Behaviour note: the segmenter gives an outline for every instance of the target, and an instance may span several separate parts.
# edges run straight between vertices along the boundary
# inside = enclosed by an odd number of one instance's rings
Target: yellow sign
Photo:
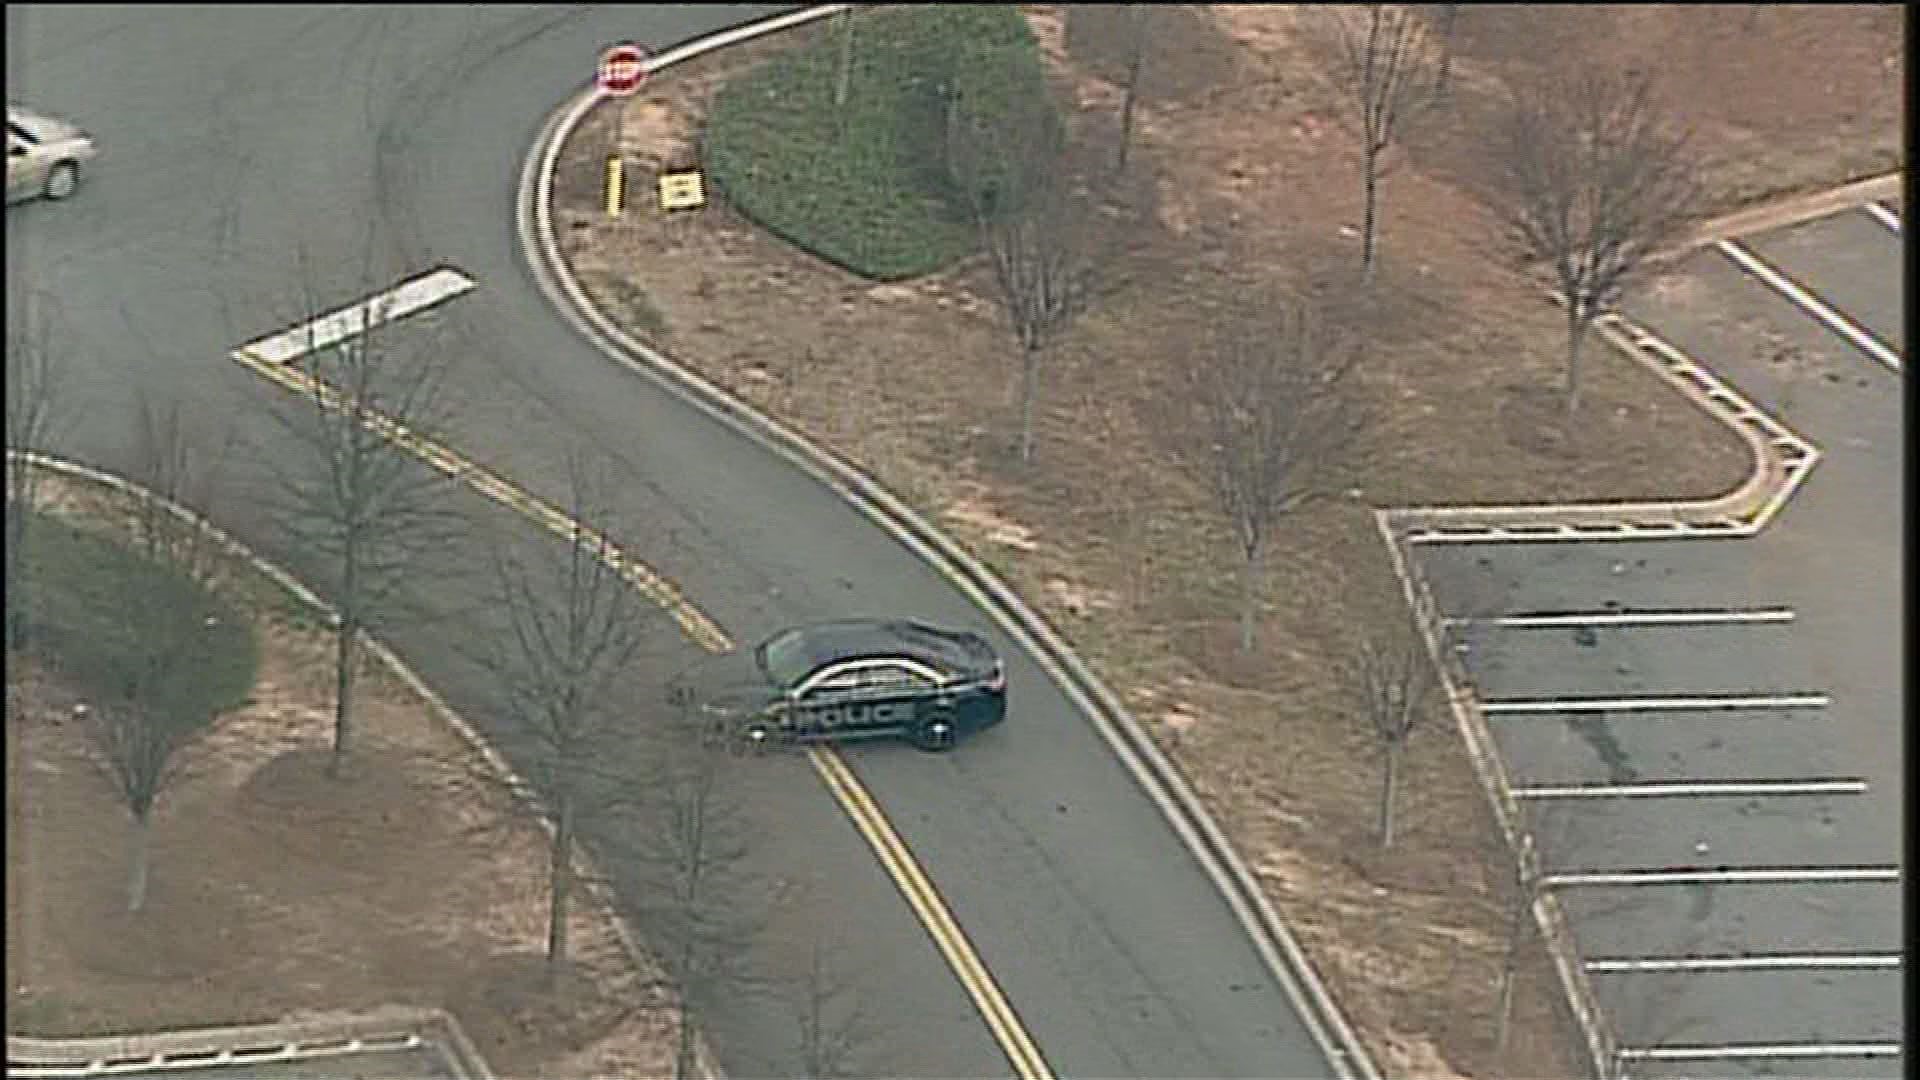
[[[696,170],[671,173],[663,173],[658,178],[659,199],[661,208],[668,211],[702,207],[705,202],[703,179],[702,174]]]

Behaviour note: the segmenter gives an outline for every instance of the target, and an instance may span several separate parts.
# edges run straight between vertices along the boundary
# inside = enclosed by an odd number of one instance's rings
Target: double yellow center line
[[[811,764],[869,845],[974,1002],[1021,1080],[1054,1080],[1054,1076],[1008,1001],[937,891],[875,801],[835,750],[819,745],[807,751]],[[382,414],[370,412],[363,418],[368,428],[485,497],[518,512],[565,538],[582,532],[601,542],[606,559],[631,585],[668,612],[692,641],[711,653],[729,652],[735,643],[669,581],[581,523],[488,470]],[[339,413],[346,405],[338,392],[293,364],[268,360],[256,343],[231,351],[234,361],[284,388]]]

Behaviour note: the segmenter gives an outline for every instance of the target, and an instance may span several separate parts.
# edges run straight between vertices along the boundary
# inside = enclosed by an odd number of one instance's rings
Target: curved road
[[[315,571],[267,526],[253,462],[290,451],[262,411],[277,392],[226,358],[227,350],[297,321],[302,256],[327,308],[442,264],[459,268],[480,286],[432,315],[457,351],[452,445],[551,502],[564,503],[564,453],[585,442],[618,463],[617,538],[672,579],[742,642],[795,620],[892,611],[987,630],[1010,660],[1011,722],[946,757],[879,745],[846,755],[933,879],[1058,1076],[1331,1077],[1332,1070],[1231,913],[1155,808],[1070,703],[949,584],[823,489],[647,382],[622,372],[572,332],[533,289],[513,240],[512,199],[520,161],[544,117],[582,84],[601,45],[625,37],[666,45],[771,11],[744,7],[8,7],[7,96],[88,127],[104,148],[90,181],[70,204],[30,204],[8,210],[9,301],[23,283],[56,296],[66,332],[73,422],[60,451],[112,470],[132,467],[131,408],[139,393],[181,395],[209,447],[231,432],[245,450],[221,475],[213,516],[295,570]],[[775,901],[759,967],[784,976],[810,934],[825,932],[863,986],[870,1033],[856,1057],[862,1071],[927,1076],[1006,1076],[1007,1063],[959,985],[853,828],[799,756],[778,755],[744,766],[738,781],[759,840],[751,860]],[[711,1018],[722,1064],[739,1076],[793,1072],[793,1001],[742,994]],[[459,708],[517,757],[516,741],[445,623],[396,630],[393,643]],[[665,641],[635,711],[657,697],[657,678],[694,651]],[[471,585],[450,574],[437,597],[443,610],[472,618]],[[615,862],[611,872],[629,900],[645,896],[638,873]],[[496,526],[507,511],[451,495],[465,511]],[[453,567],[478,550],[447,552]]]

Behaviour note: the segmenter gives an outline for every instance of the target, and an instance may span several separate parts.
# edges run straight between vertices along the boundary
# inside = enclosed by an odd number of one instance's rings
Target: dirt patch
[[[1187,5],[1158,12],[1168,35],[1149,59],[1128,173],[1119,183],[1096,174],[1115,148],[1119,52],[1081,8],[1025,7],[1058,81],[1070,88],[1072,153],[1113,227],[1100,269],[1100,299],[1050,358],[1036,416],[1038,461],[1026,469],[1012,459],[1017,362],[977,260],[923,279],[876,287],[761,234],[719,202],[692,216],[636,212],[612,224],[599,212],[598,157],[615,115],[594,113],[560,161],[556,214],[564,254],[610,311],[640,292],[660,319],[650,338],[702,374],[857,464],[947,529],[1038,607],[1147,723],[1245,854],[1390,1075],[1542,1077],[1583,1073],[1578,1037],[1539,943],[1523,948],[1513,1041],[1504,1056],[1491,1049],[1509,859],[1449,717],[1429,716],[1408,754],[1400,840],[1379,853],[1373,833],[1378,756],[1346,689],[1325,678],[1342,646],[1330,628],[1393,615],[1401,602],[1369,506],[1708,497],[1736,488],[1753,467],[1746,445],[1657,378],[1596,339],[1587,345],[1578,422],[1558,413],[1564,329],[1557,309],[1497,256],[1493,222],[1471,195],[1476,143],[1504,77],[1540,57],[1639,62],[1732,9],[1462,8],[1454,105],[1420,132],[1384,183],[1378,272],[1370,287],[1358,279],[1359,172],[1347,107],[1324,74],[1301,8],[1268,5]],[[1249,281],[1281,282],[1322,299],[1333,317],[1365,330],[1373,352],[1363,380],[1383,419],[1376,449],[1347,497],[1296,512],[1276,534],[1255,655],[1234,648],[1235,548],[1204,490],[1174,462],[1182,450],[1166,390],[1212,305]],[[1667,88],[1716,157],[1717,205],[1736,205],[1758,191],[1744,179],[1771,170],[1784,186],[1842,180],[1899,148],[1898,12],[1768,7],[1736,48],[1723,25],[1689,51],[1688,85]],[[664,159],[695,144],[712,89],[784,41],[699,59],[658,76],[643,104],[635,160]],[[1746,79],[1789,80],[1793,120],[1753,105],[1712,73],[1738,68]],[[1841,40],[1820,47],[1874,60],[1828,69],[1795,53],[1815,30]]]
[[[466,746],[384,670],[363,673],[358,750],[339,781],[324,775],[330,736],[329,645],[311,629],[268,618],[259,624],[263,662],[250,704],[221,720],[191,752],[180,780],[162,796],[152,827],[152,877],[144,911],[125,911],[129,824],[72,713],[78,695],[31,661],[9,653],[7,739],[9,1029],[42,1035],[144,1031],[277,1020],[296,1013],[358,1009],[389,1003],[446,1008],[456,1016],[501,1075],[660,1074],[670,1069],[672,1025],[631,964],[605,915],[586,904],[574,919],[576,977],[554,995],[535,980],[545,928],[545,834],[517,812]],[[96,521],[104,503],[90,489],[49,479],[48,501]]]

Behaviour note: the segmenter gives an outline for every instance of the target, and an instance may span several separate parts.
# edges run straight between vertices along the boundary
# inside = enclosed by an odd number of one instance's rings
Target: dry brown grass
[[[1484,8],[1463,15],[1456,110],[1421,130],[1405,163],[1384,182],[1380,278],[1371,295],[1357,288],[1358,173],[1344,111],[1292,6],[1168,7],[1127,183],[1109,194],[1114,240],[1101,300],[1056,352],[1043,384],[1034,469],[1012,463],[1014,353],[975,265],[909,283],[873,286],[761,235],[722,204],[672,221],[639,211],[614,224],[600,217],[598,179],[611,113],[593,115],[562,162],[556,206],[564,250],[594,296],[616,314],[642,296],[660,324],[646,335],[704,374],[863,467],[950,531],[1054,622],[1151,728],[1235,839],[1390,1075],[1542,1077],[1580,1073],[1578,1043],[1544,952],[1528,945],[1514,1046],[1498,1061],[1489,1048],[1508,858],[1450,721],[1437,712],[1413,738],[1403,804],[1404,838],[1388,853],[1372,843],[1376,749],[1357,722],[1347,689],[1324,678],[1347,626],[1378,616],[1400,601],[1366,506],[1713,496],[1739,485],[1753,465],[1743,444],[1648,373],[1595,345],[1587,374],[1592,403],[1572,431],[1547,407],[1561,367],[1559,314],[1495,256],[1487,212],[1467,195],[1473,131],[1522,44],[1558,61],[1581,49],[1629,59],[1698,31],[1682,95],[1716,155],[1720,206],[1744,202],[1762,171],[1789,187],[1846,179],[1899,143],[1883,104],[1898,81],[1898,35],[1878,41],[1886,13],[1769,8],[1739,43],[1700,9]],[[1366,385],[1387,419],[1355,498],[1297,512],[1276,536],[1257,656],[1232,649],[1233,549],[1205,493],[1177,466],[1161,394],[1207,303],[1249,276],[1289,282],[1366,327],[1375,350]],[[628,152],[641,160],[686,157],[713,88],[784,41],[705,58],[663,75],[631,109]],[[1093,41],[1050,7],[1025,8],[1072,101],[1075,152],[1084,164],[1107,153],[1117,98]],[[1797,112],[1775,114],[1715,91],[1729,68],[1800,80]],[[1778,60],[1819,36],[1823,55],[1894,56],[1894,73]]]
[[[124,912],[127,820],[70,716],[76,693],[24,658],[8,655],[8,949],[9,1021],[36,1035],[145,1031],[275,1020],[289,1015],[395,1003],[446,1008],[501,1075],[658,1075],[671,1069],[671,1012],[634,1009],[648,997],[605,912],[583,904],[573,917],[577,977],[557,997],[539,980],[545,929],[545,835],[484,772],[472,751],[394,677],[369,669],[362,686],[359,746],[347,777],[332,782],[322,775],[331,733],[329,645],[312,630],[272,617],[261,622],[262,664],[250,704],[221,720],[193,751],[185,778],[162,796],[153,827],[153,875],[147,909],[135,916]],[[50,479],[49,500],[81,521],[102,521],[107,506],[87,489]]]

